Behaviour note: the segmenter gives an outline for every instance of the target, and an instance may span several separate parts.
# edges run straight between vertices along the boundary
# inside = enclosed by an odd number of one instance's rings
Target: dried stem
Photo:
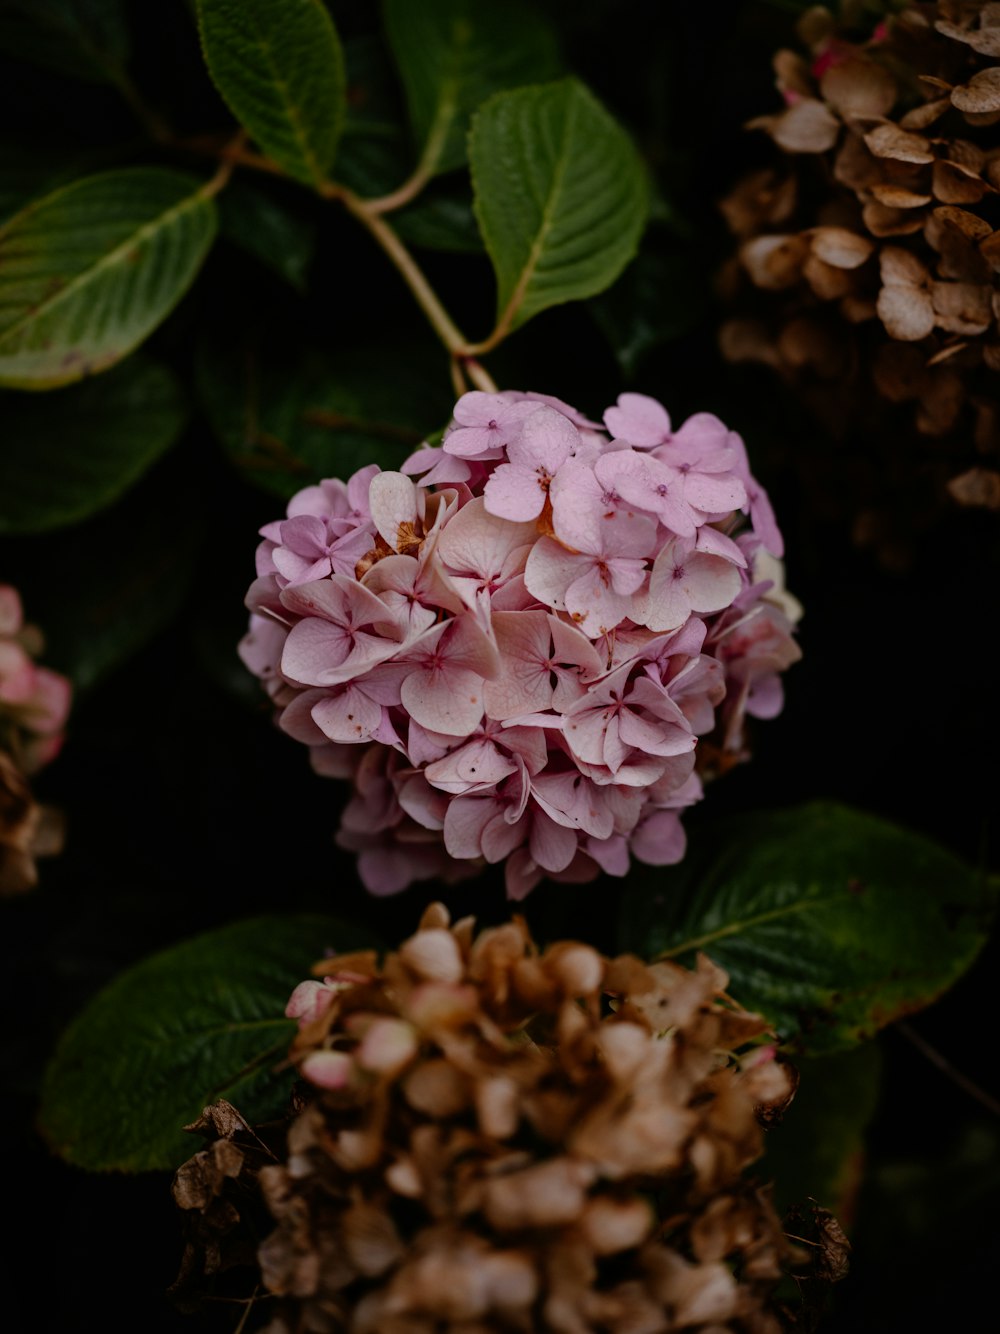
[[[465,377],[479,389],[493,393],[497,392],[497,384],[476,359],[476,354],[489,349],[486,344],[472,346],[450,316],[409,250],[381,215],[410,201],[432,175],[433,161],[425,154],[420,166],[407,183],[392,194],[375,200],[364,200],[346,187],[334,181],[325,182],[318,190],[323,198],[341,203],[374,239],[403,279],[451,357],[453,384],[464,392]],[[207,198],[224,188],[235,166],[280,176],[288,176],[279,164],[245,147],[246,134],[242,132],[224,146],[211,138],[203,136],[180,140],[168,138],[162,141],[179,150],[209,155],[221,160],[219,170],[202,190]],[[494,347],[503,335],[494,332],[486,343]]]
[[[994,1115],[1000,1116],[1000,1101],[952,1065],[948,1059],[905,1021],[896,1025],[899,1032],[936,1067],[966,1093],[985,1107]]]

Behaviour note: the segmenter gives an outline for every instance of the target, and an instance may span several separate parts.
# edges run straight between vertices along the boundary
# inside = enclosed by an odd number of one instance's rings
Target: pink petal
[[[417,722],[428,729],[452,736],[468,736],[478,727],[484,712],[482,677],[464,668],[444,665],[440,667],[417,668],[404,680],[401,690],[402,704]]]
[[[369,495],[371,516],[377,531],[386,543],[395,550],[402,546],[405,540],[413,537],[418,517],[417,488],[409,478],[398,472],[382,472],[372,479]]]
[[[504,519],[520,522],[535,519],[542,511],[546,496],[539,475],[525,468],[504,463],[494,471],[486,485],[483,499],[489,513]]]
[[[670,437],[670,418],[663,406],[653,398],[637,393],[624,393],[618,397],[616,407],[609,408],[604,415],[605,423],[611,435],[641,448],[651,448],[661,444]]]
[[[524,420],[520,436],[508,445],[507,456],[512,463],[531,470],[541,467],[552,476],[571,455],[579,442],[579,434],[573,425],[559,412],[546,406],[540,406]]]
[[[457,574],[474,574],[485,579],[498,577],[512,554],[534,542],[536,535],[534,524],[529,522],[516,522],[488,513],[482,497],[471,501],[448,521],[438,539],[436,552],[445,565]]]
[[[631,837],[630,844],[633,854],[647,864],[657,866],[676,864],[682,860],[686,849],[686,836],[678,814],[673,811],[658,810],[652,813],[641,822]]]
[[[312,711],[313,719],[327,739],[344,744],[366,742],[370,740],[382,721],[382,706],[373,702],[361,689],[353,684],[335,695],[326,697],[315,704]]]
[[[562,871],[570,864],[577,851],[577,835],[575,831],[563,825],[557,824],[539,809],[533,816],[529,841],[529,849],[532,859],[540,866],[550,872]]]
[[[590,558],[571,552],[549,537],[542,537],[533,546],[529,555],[524,573],[526,587],[533,596],[546,605],[557,610],[565,610],[565,594],[568,587],[591,562]]]

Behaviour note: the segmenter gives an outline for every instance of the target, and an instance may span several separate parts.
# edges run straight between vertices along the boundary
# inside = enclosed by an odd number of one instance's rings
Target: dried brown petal
[[[471,1092],[467,1078],[460,1071],[443,1059],[423,1061],[406,1079],[403,1086],[407,1100],[414,1109],[437,1119],[442,1119],[458,1114],[469,1105]]]
[[[834,267],[818,258],[815,254],[811,254],[803,267],[803,275],[814,293],[822,300],[837,300],[854,292],[856,280],[852,273],[841,267]]]
[[[917,341],[927,336],[934,329],[935,315],[930,295],[924,290],[912,286],[895,285],[882,288],[877,301],[878,314],[890,336],[903,341]]]
[[[793,175],[780,175],[769,168],[749,174],[736,187],[719,205],[731,231],[738,236],[749,236],[765,227],[779,226],[787,221],[793,213],[797,197],[797,184]]]
[[[995,272],[1000,272],[1000,231],[996,231],[984,239],[980,244],[979,249],[982,256]]]
[[[831,148],[837,139],[841,126],[839,121],[822,102],[809,98],[803,98],[775,117],[770,129],[771,136],[780,147],[791,153],[822,153]]]
[[[655,1220],[653,1212],[648,1202],[640,1197],[617,1198],[607,1195],[600,1195],[588,1201],[580,1219],[581,1229],[596,1254],[602,1256],[614,1254],[640,1245],[652,1230]]]
[[[825,71],[820,82],[820,91],[823,97],[842,116],[886,116],[896,100],[896,84],[891,74],[882,66],[862,56],[831,64]]]
[[[449,931],[442,927],[421,930],[402,945],[399,952],[401,960],[419,977],[427,980],[448,983],[459,983],[464,975],[464,965],[458,945]]]
[[[483,1210],[490,1223],[500,1231],[518,1231],[528,1228],[565,1226],[580,1219],[583,1213],[586,1192],[597,1174],[592,1165],[566,1157],[559,1157],[547,1162],[489,1180],[485,1186]]]
[[[884,165],[870,153],[861,136],[850,130],[844,137],[843,141],[834,159],[834,175],[836,180],[850,189],[860,191],[882,180],[884,172]]]
[[[808,63],[801,55],[788,49],[781,49],[775,53],[772,63],[776,78],[776,85],[781,92],[791,91],[801,97],[812,98],[815,91]]]
[[[875,157],[916,164],[928,164],[934,161],[934,154],[927,142],[922,136],[903,130],[892,124],[883,124],[864,135],[864,142]]]
[[[1000,56],[1000,29],[995,27],[965,28],[943,19],[938,19],[934,25],[938,32],[957,41],[963,42],[981,54],[996,56]]]
[[[881,278],[884,285],[889,286],[896,285],[919,286],[926,283],[930,276],[926,267],[918,257],[910,251],[894,246],[886,246],[881,249],[879,257]]]
[[[890,209],[909,209],[921,207],[931,202],[932,195],[915,192],[905,187],[889,183],[876,183],[871,188],[871,192],[877,202]]]
[[[979,115],[1000,112],[1000,67],[993,66],[979,71],[964,85],[954,88],[951,93],[951,102],[959,111]]]
[[[741,246],[740,256],[744,266],[756,286],[770,290],[778,290],[794,284],[798,279],[809,250],[808,240],[798,235],[759,236]]]
[[[827,226],[815,228],[811,234],[812,253],[828,265],[842,269],[855,269],[866,261],[874,251],[874,245],[870,239],[841,227]]]
[[[955,228],[965,236],[975,240],[980,240],[990,235],[993,229],[987,221],[968,211],[955,207],[948,206],[935,209],[933,215],[935,219]]]
[[[960,163],[955,162],[937,161],[933,168],[933,192],[937,199],[947,204],[977,203],[983,196],[988,187],[975,170]]]
[[[912,109],[900,118],[899,124],[902,129],[909,131],[919,131],[927,128],[941,117],[950,106],[950,98],[945,97],[932,100]]]
[[[934,282],[931,288],[931,297],[938,326],[950,332],[961,334],[976,334],[984,332],[993,322],[989,289],[966,283],[944,282]]]
[[[923,215],[912,209],[899,209],[891,208],[874,201],[865,204],[863,210],[864,224],[873,235],[879,238],[903,235],[911,235],[921,230],[923,223]]]
[[[961,506],[983,508],[1000,512],[1000,473],[990,469],[975,467],[951,479],[947,484],[947,490],[954,500]]]

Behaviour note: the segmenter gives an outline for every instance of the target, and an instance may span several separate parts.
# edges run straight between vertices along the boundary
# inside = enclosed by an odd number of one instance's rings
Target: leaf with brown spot
[[[702,950],[730,975],[730,990],[800,1049],[817,1054],[851,1047],[894,1019],[928,1005],[969,967],[988,937],[1000,887],[923,836],[838,804],[818,802],[792,809],[764,812],[722,821],[692,832],[686,861],[668,871],[634,871],[624,892],[621,945],[645,957],[660,954],[682,961]]]

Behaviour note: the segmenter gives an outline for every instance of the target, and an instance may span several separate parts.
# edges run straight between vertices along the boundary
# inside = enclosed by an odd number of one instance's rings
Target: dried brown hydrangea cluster
[[[837,18],[820,6],[806,12],[798,28],[808,54],[780,50],[773,61],[785,109],[752,121],[784,152],[781,164],[746,176],[723,203],[723,212],[741,246],[723,278],[723,295],[748,313],[725,323],[720,342],[728,359],[766,362],[794,382],[826,421],[845,430],[870,421],[876,403],[907,404],[905,411],[931,450],[911,449],[910,466],[924,469],[961,504],[1000,509],[1000,206],[1000,3],[940,0],[910,5],[875,26],[869,9],[845,2]],[[751,310],[740,295],[749,279],[759,296]],[[892,419],[876,412],[876,430],[887,431]]]
[[[325,995],[305,1013],[292,1056],[308,1081],[322,1080],[288,1129],[286,1161],[265,1165],[268,1154],[237,1119],[207,1127],[217,1140],[181,1170],[174,1190],[214,1268],[225,1262],[218,1240],[258,1183],[274,1228],[257,1251],[263,1291],[271,1294],[269,1333],[349,1331],[353,1334],[483,1334],[487,1331],[646,1334],[675,1330],[768,1332],[781,1328],[770,1301],[791,1249],[766,1192],[742,1174],[763,1152],[763,1123],[778,1116],[793,1095],[794,1077],[766,1042],[766,1024],[725,996],[726,975],[703,956],[693,972],[671,963],[645,965],[631,955],[609,960],[579,942],[560,942],[539,953],[521,920],[475,935],[471,918],[453,925],[437,904],[426,912],[419,931],[380,967],[369,952],[325,961]]]

